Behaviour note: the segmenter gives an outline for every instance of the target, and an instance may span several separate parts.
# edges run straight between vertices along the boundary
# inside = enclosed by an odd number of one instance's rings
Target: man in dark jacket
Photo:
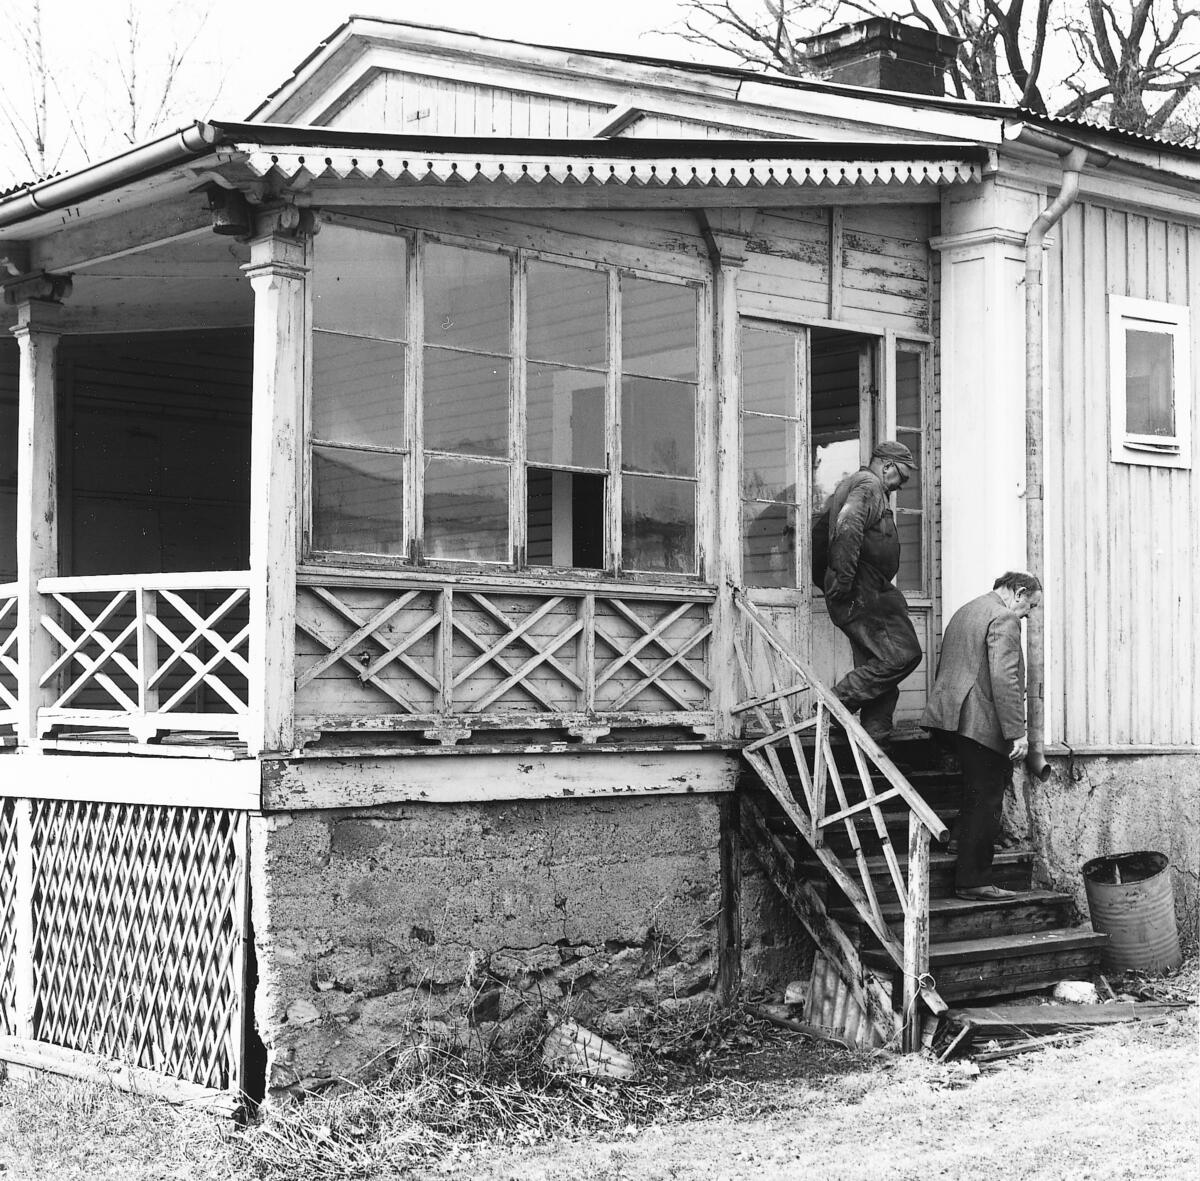
[[[876,742],[886,742],[891,734],[899,683],[919,665],[922,654],[903,594],[891,583],[899,568],[900,548],[889,496],[906,482],[917,465],[908,447],[896,441],[884,441],[874,449],[869,465],[845,477],[835,488],[828,505],[829,553],[823,587],[830,619],[849,638],[855,667],[832,690],[851,711],[860,710],[861,725]]]
[[[964,789],[957,830],[956,894],[968,899],[997,899],[1015,894],[991,883],[995,839],[999,833],[1004,792],[1012,782],[1013,766],[1028,754],[1025,706],[1025,673],[1021,645],[1021,621],[1040,605],[1043,588],[1035,575],[1010,571],[996,580],[993,591],[968,602],[954,613],[944,632],[936,679],[920,724],[927,729],[949,732],[963,771]]]

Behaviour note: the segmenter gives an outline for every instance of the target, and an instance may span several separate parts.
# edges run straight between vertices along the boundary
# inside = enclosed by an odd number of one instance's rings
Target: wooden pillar
[[[739,697],[737,664],[734,653],[734,636],[738,623],[732,597],[733,587],[742,585],[740,471],[739,354],[738,276],[746,257],[746,240],[752,229],[756,210],[707,210],[700,215],[714,270],[715,298],[714,328],[716,380],[715,430],[716,434],[716,502],[710,544],[718,590],[715,607],[711,666],[714,679],[714,703],[718,738],[731,738],[736,730],[736,722],[729,710]]]
[[[39,738],[37,720],[39,708],[52,702],[53,693],[40,687],[39,680],[56,655],[55,643],[41,626],[42,604],[37,588],[40,579],[59,574],[56,430],[56,360],[62,299],[70,292],[70,281],[64,277],[43,275],[27,279],[5,291],[5,300],[17,307],[17,324],[12,330],[20,349],[18,410],[17,507],[17,603],[18,711],[16,723],[18,742],[27,748],[37,748]]]
[[[930,833],[921,820],[911,811],[908,818],[909,834],[908,886],[904,930],[904,950],[902,1012],[904,1020],[902,1032],[903,1049],[913,1053],[920,1049],[924,1014],[921,998],[921,990],[929,971],[929,903]]]
[[[253,400],[251,453],[250,592],[250,659],[249,714],[246,738],[251,754],[292,750],[294,743],[296,569],[298,560],[301,444],[300,427],[307,345],[305,238],[291,231],[286,221],[295,221],[295,210],[272,215],[251,244],[251,261],[244,269],[254,290]]]

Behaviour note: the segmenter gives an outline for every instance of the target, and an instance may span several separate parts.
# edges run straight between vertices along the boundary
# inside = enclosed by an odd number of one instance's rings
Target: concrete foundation
[[[720,905],[719,809],[716,796],[666,796],[641,799],[523,801],[497,804],[403,804],[363,809],[275,814],[257,820],[252,836],[253,912],[259,975],[254,1017],[267,1051],[267,1094],[275,1100],[381,1070],[396,1047],[433,1038],[486,1041],[517,1031],[549,1010],[570,1013],[603,1033],[626,1025],[652,1008],[706,1004],[714,995]]]
[[[1025,782],[1006,801],[1006,825],[1009,831],[1030,841],[1038,855],[1036,872],[1041,882],[1074,895],[1083,914],[1088,913],[1081,866],[1094,856],[1153,849],[1169,857],[1179,933],[1185,948],[1196,948],[1198,932],[1197,917],[1200,912],[1200,755],[1161,755],[1157,756],[1101,756],[1052,759],[1053,774],[1046,783]]]

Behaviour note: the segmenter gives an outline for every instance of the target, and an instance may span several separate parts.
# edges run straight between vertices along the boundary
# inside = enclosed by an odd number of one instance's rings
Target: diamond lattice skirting
[[[20,1039],[221,1093],[241,1090],[245,993],[247,814],[223,809],[50,800],[2,800],[0,820],[0,1029]]]

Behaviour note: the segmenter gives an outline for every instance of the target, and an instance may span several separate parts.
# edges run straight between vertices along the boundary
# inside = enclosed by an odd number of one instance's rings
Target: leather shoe
[[[956,897],[966,900],[996,900],[1019,897],[1024,892],[1012,890],[989,884],[970,888],[956,889],[955,893]]]

